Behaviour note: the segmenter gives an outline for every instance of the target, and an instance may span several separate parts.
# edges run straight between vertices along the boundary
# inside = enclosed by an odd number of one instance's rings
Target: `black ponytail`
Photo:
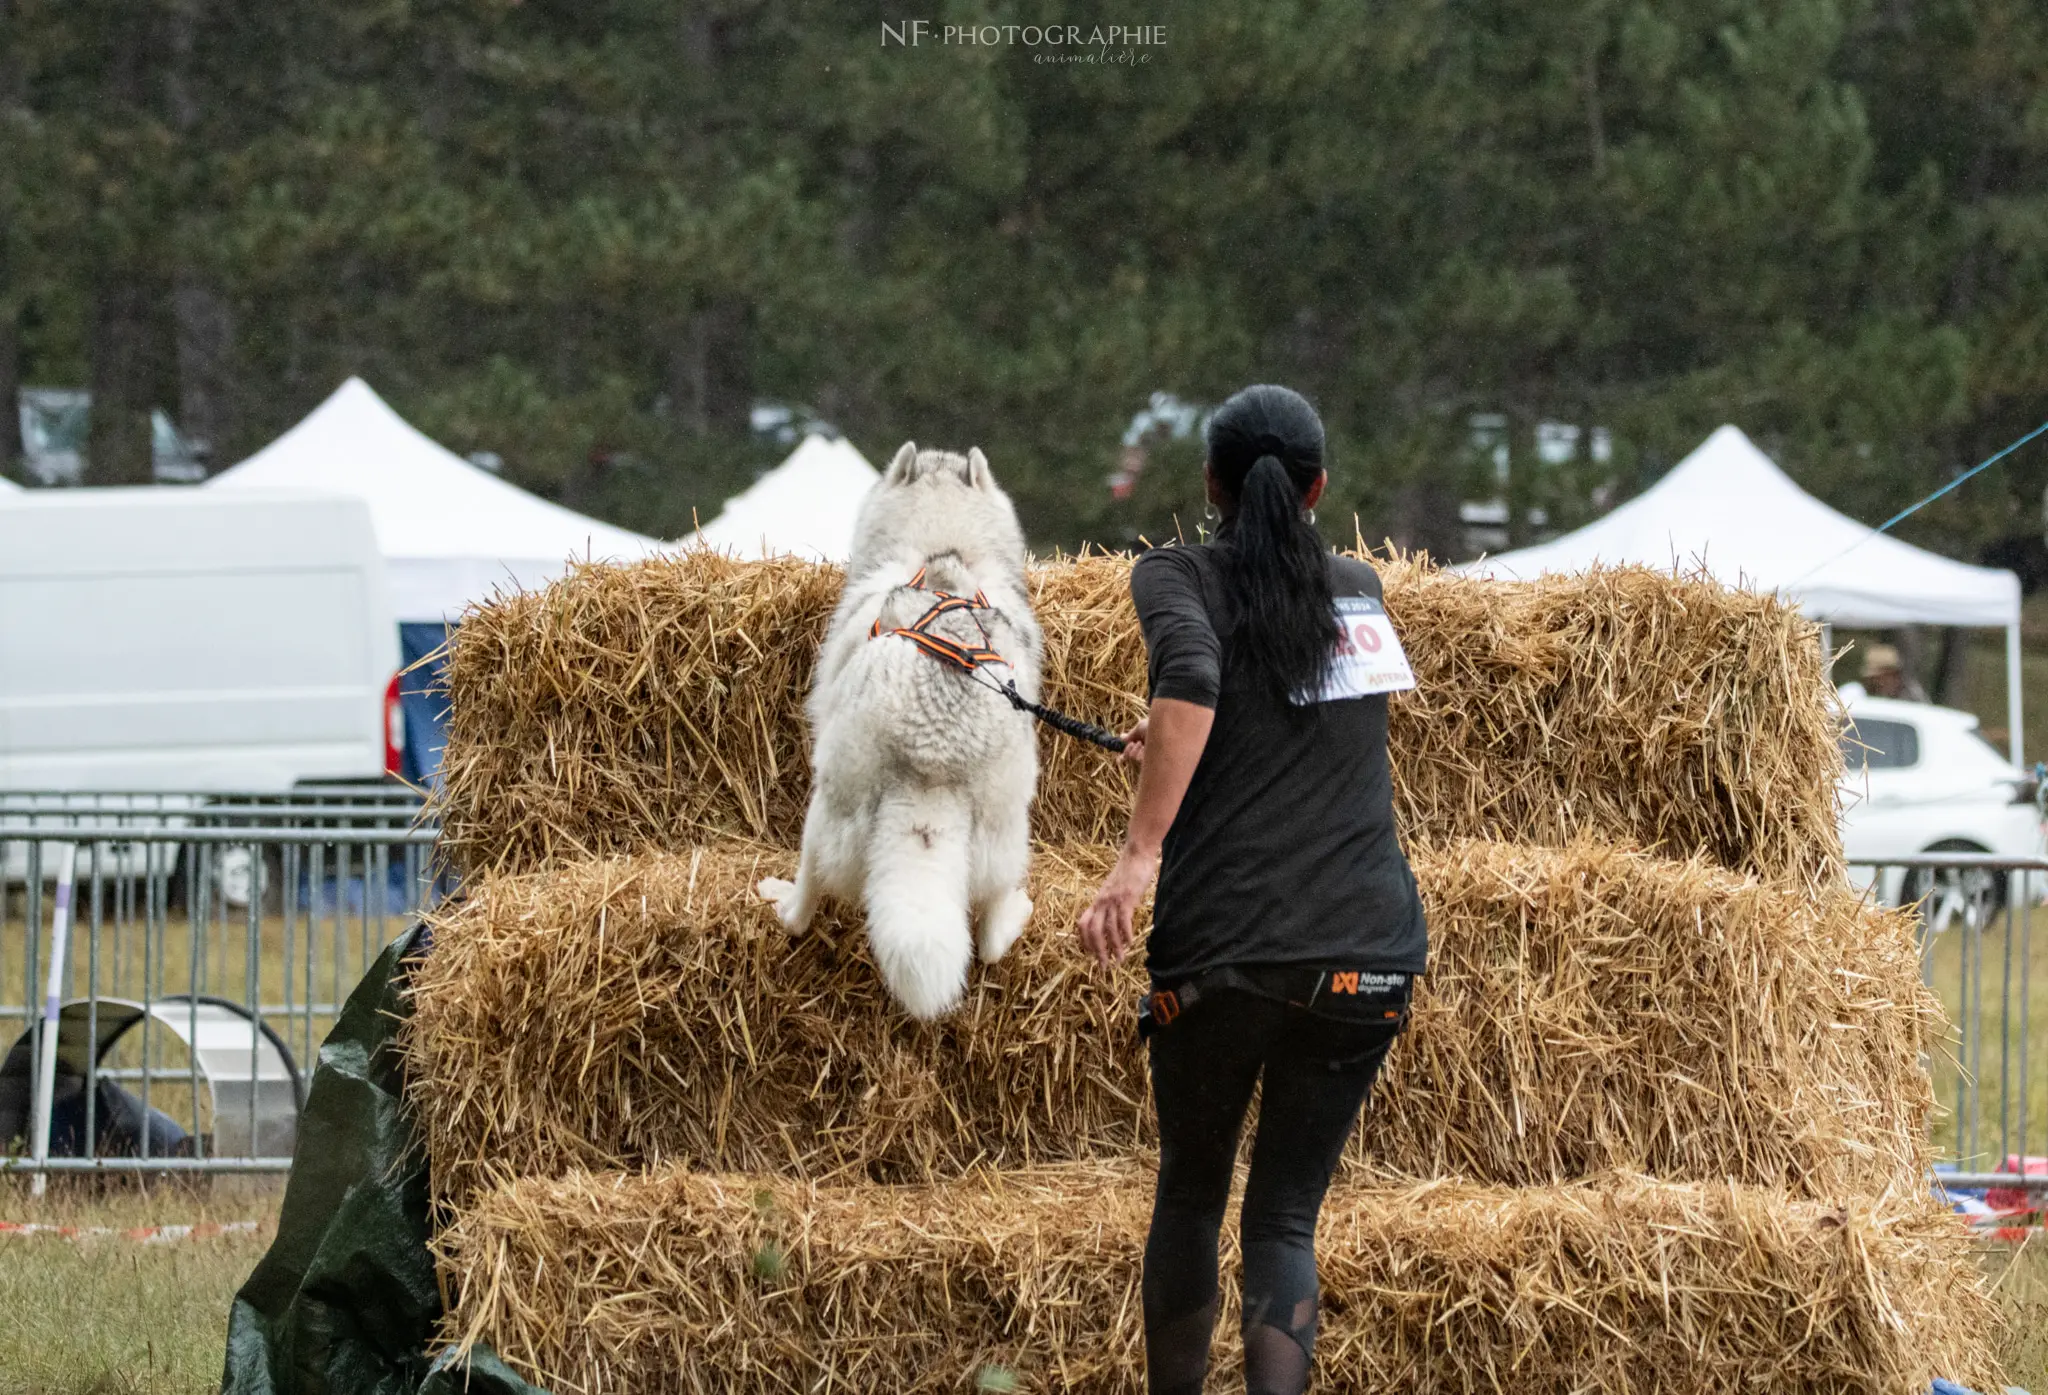
[[[1313,408],[1301,395],[1283,387],[1260,384],[1235,394],[1212,416],[1207,433],[1209,468],[1224,498],[1225,526],[1220,537],[1239,616],[1234,647],[1264,689],[1289,695],[1321,685],[1340,635],[1325,545],[1308,517],[1303,498],[1323,472],[1324,430]]]

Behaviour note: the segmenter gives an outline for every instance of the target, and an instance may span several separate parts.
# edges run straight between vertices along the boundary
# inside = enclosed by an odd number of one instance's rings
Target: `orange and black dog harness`
[[[983,591],[978,590],[971,599],[941,591],[930,591],[935,600],[911,625],[884,629],[878,616],[870,631],[870,639],[891,635],[908,639],[930,656],[962,672],[971,680],[1002,696],[1013,707],[1066,734],[1118,753],[1124,749],[1125,740],[1109,731],[1027,699],[1018,691],[1014,677],[998,682],[983,671],[989,665],[1012,667],[992,645],[985,626],[974,612],[994,610]],[[981,637],[980,645],[964,644],[931,630],[938,617],[957,611],[969,612]],[[927,568],[921,566],[906,586],[923,591]]]
[[[992,609],[983,591],[978,590],[971,599],[941,591],[930,591],[935,600],[920,617],[909,625],[885,631],[878,617],[871,629],[870,638],[877,638],[887,633],[908,639],[931,656],[971,675],[985,664],[1009,664],[992,646],[978,617],[973,617],[983,639],[980,647],[963,644],[931,630],[932,625],[940,616],[957,611],[971,612]],[[910,589],[924,590],[925,568],[921,567],[907,584]]]

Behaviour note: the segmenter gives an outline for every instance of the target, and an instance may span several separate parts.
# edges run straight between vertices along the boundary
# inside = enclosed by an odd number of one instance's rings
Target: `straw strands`
[[[1774,599],[1728,590],[1707,579],[1625,568],[1519,584],[1465,579],[1398,555],[1379,559],[1388,605],[1421,684],[1392,703],[1390,734],[1401,827],[1412,845],[1477,835],[1554,846],[1584,835],[1685,856],[1701,851],[1729,868],[1805,881],[1840,870],[1834,787],[1840,764],[1815,627]],[[809,784],[801,701],[840,579],[837,570],[789,560],[750,563],[697,550],[628,566],[586,565],[541,592],[508,596],[468,614],[454,638],[448,673],[452,718],[444,766],[443,843],[465,870],[530,870],[565,859],[695,844],[725,834],[795,847]],[[1128,557],[1091,556],[1033,570],[1034,603],[1047,636],[1046,701],[1107,726],[1140,716],[1145,698],[1144,650],[1127,597]],[[1048,734],[1034,828],[1041,842],[1112,842],[1130,799],[1127,772],[1095,750]]]
[[[839,571],[787,559],[745,564],[701,549],[640,566],[583,565],[542,590],[510,594],[466,614],[452,641],[446,672],[451,707],[443,768],[442,846],[468,870],[525,868],[568,857],[687,843],[708,833],[792,834],[800,828],[810,774],[801,708],[826,620],[841,588]]]
[[[435,948],[413,975],[414,1011],[404,1033],[414,1104],[424,1127],[436,1194],[459,1201],[487,1180],[668,1161],[819,1176],[850,1174],[891,1181],[963,1170],[976,1162],[1126,1153],[1138,1145],[1144,1078],[1133,1042],[1134,977],[1093,975],[1047,928],[1078,916],[1091,872],[1040,853],[1033,881],[1037,923],[999,966],[978,970],[960,1011],[928,1025],[908,1018],[890,1001],[867,954],[861,920],[829,902],[807,935],[792,939],[752,889],[759,876],[790,874],[794,854],[756,845],[724,843],[690,852],[567,864],[553,872],[491,880],[434,921]]]
[[[481,1197],[436,1243],[458,1298],[443,1330],[449,1342],[487,1341],[524,1373],[563,1395],[609,1392],[892,1392],[927,1395],[973,1388],[1108,1394],[1143,1390],[1137,1285],[1150,1182],[1142,1170],[1086,1165],[974,1176],[931,1187],[853,1187],[673,1171],[531,1179]],[[1685,1395],[1784,1390],[1816,1395],[1922,1395],[1937,1374],[1996,1390],[2000,1377],[1980,1338],[1996,1321],[1960,1224],[1922,1196],[1834,1207],[1726,1184],[1673,1184],[1622,1175],[1559,1188],[1502,1189],[1451,1183],[1335,1189],[1325,1209],[1318,1243],[1324,1307],[1318,1341],[1319,1390],[1430,1394],[1509,1390],[1535,1395]],[[1238,1360],[1234,1295],[1227,1295],[1215,1381],[1231,1389]]]
[[[681,1162],[702,1168],[892,1182],[952,1177],[972,1167],[1125,1156],[1151,1143],[1143,1058],[1133,1030],[1141,969],[1099,974],[1074,949],[1070,929],[1106,866],[1097,850],[1040,851],[1034,871],[1035,923],[1004,963],[976,971],[962,1012],[934,1024],[913,1023],[890,1004],[867,957],[859,914],[828,906],[819,931],[792,941],[750,889],[759,876],[788,874],[793,856],[763,845],[722,842],[688,852],[566,863],[549,873],[488,879],[434,922],[435,948],[415,974],[409,1072],[440,1196],[459,1203],[480,1186],[516,1177]],[[1939,1011],[1922,987],[1905,918],[1867,910],[1847,889],[1811,894],[1772,888],[1709,866],[1587,845],[1551,850],[1469,841],[1418,853],[1414,863],[1433,931],[1432,969],[1355,1149],[1354,1167],[1505,1183],[1547,1183],[1623,1166],[1678,1180],[1730,1178],[1823,1199],[1920,1186],[1929,1088],[1918,1058]]]
[[[1942,1022],[1939,1002],[1922,985],[1911,917],[1872,910],[1846,888],[1798,893],[1734,876],[1696,860],[1683,864],[1586,844],[1552,852],[1498,843],[1461,843],[1414,859],[1432,931],[1431,965],[1412,1030],[1392,1054],[1368,1152],[1404,1175],[1515,1183],[1559,1181],[1618,1167],[1684,1180],[1734,1179],[1822,1199],[1924,1185],[1931,1089],[1921,1058]]]

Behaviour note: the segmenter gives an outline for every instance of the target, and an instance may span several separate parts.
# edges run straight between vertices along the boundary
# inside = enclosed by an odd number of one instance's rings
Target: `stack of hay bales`
[[[447,1224],[439,1239],[453,1341],[481,1340],[557,1391],[864,1390],[1142,1390],[1136,1283],[1149,1191],[1149,1104],[1132,1018],[1142,970],[1086,967],[1069,934],[1111,855],[1130,796],[1123,772],[1088,747],[1048,739],[1036,818],[1033,929],[944,1022],[913,1024],[885,1000],[849,907],[792,942],[750,889],[791,869],[808,785],[800,702],[838,580],[828,569],[697,556],[596,568],[472,614],[454,650],[444,829],[469,894],[440,915],[406,1035],[416,1099]],[[1986,1302],[1964,1234],[1926,1196],[1928,1082],[1919,1057],[1939,1013],[1919,983],[1911,927],[1845,888],[1834,814],[1837,744],[1812,629],[1774,601],[1635,569],[1511,587],[1465,580],[1399,559],[1382,565],[1388,603],[1422,685],[1393,703],[1398,810],[1432,924],[1432,970],[1325,1213],[1321,1389],[1922,1392],[1937,1374],[1995,1385]],[[1052,704],[1109,723],[1136,715],[1145,683],[1123,559],[1093,557],[1036,574]],[[1225,1316],[1218,1380],[1236,1361]]]

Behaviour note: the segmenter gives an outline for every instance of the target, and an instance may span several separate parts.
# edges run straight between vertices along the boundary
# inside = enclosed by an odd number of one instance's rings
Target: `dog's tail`
[[[957,1007],[964,994],[971,949],[968,890],[972,815],[966,799],[957,791],[938,788],[896,791],[884,799],[875,815],[867,859],[866,904],[870,942],[880,974],[892,995],[914,1017],[930,1019]]]

